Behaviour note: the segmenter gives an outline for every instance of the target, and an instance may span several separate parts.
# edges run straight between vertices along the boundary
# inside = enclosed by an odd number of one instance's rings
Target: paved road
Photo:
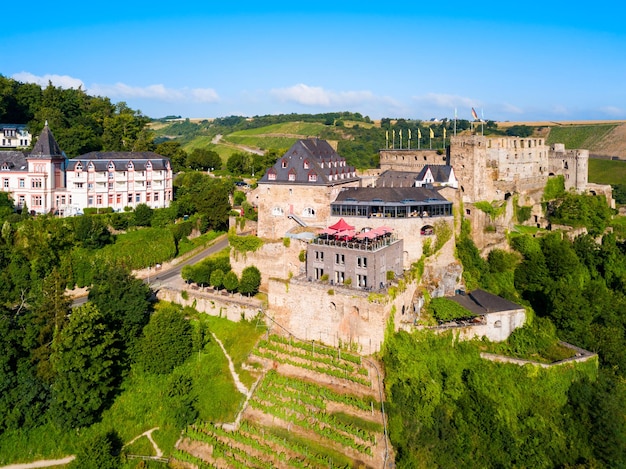
[[[151,275],[143,279],[145,283],[152,285],[153,287],[157,287],[169,284],[179,284],[183,281],[180,277],[182,268],[187,265],[194,264],[211,255],[215,254],[228,246],[228,236],[225,234],[216,239],[213,244],[192,256],[188,257],[166,269],[158,271],[158,275]],[[72,307],[77,307],[87,302],[87,296],[83,296],[75,299],[72,304]]]

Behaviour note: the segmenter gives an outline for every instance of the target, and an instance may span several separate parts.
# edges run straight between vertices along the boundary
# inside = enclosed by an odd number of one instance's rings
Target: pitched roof
[[[25,154],[20,151],[0,151],[0,168],[5,168],[10,171],[21,171],[28,172],[28,165]]]
[[[285,183],[294,184],[321,185],[332,185],[359,180],[355,168],[347,165],[346,160],[339,155],[327,141],[315,138],[298,140],[264,175],[258,183],[281,184]]]
[[[490,293],[481,289],[478,289],[471,292],[467,295],[456,295],[450,298],[451,299],[466,309],[476,314],[481,315],[492,313],[523,309],[522,306],[498,296]]]
[[[435,182],[440,183],[448,182],[450,178],[452,167],[448,165],[425,165],[422,169],[417,175],[416,179],[422,181],[426,175],[429,170]]]
[[[168,169],[169,163],[169,159],[153,152],[90,152],[68,161],[68,171],[75,171],[79,162],[83,170],[87,170],[90,163],[93,164],[95,171],[101,172],[109,170],[109,163],[112,163],[115,171],[124,171],[128,170],[130,164],[137,171],[146,170],[149,162],[153,170],[161,170]]]
[[[48,126],[47,122],[46,122],[42,131],[28,157],[60,157],[65,158],[65,157],[51,131]]]
[[[410,187],[415,185],[417,173],[410,171],[386,170],[379,175],[376,181],[376,186],[381,187]]]

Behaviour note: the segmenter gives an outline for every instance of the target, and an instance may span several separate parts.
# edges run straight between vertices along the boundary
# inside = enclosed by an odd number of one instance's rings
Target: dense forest
[[[193,354],[197,361],[209,340],[208,329],[190,318],[194,312],[171,305],[154,304],[151,288],[129,271],[163,262],[191,249],[189,235],[224,232],[231,212],[229,197],[239,198],[231,177],[215,178],[198,171],[217,164],[211,152],[185,153],[176,141],[157,142],[145,126],[150,119],[120,103],[86,95],[83,91],[22,84],[0,76],[0,122],[27,123],[35,135],[47,119],[62,149],[71,157],[91,150],[154,150],[170,158],[183,173],[175,180],[175,200],[168,209],[153,210],[144,205],[128,212],[95,214],[66,219],[17,213],[6,194],[0,193],[0,389],[0,447],[7,451],[14,441],[28,440],[34,445],[59,445],[47,454],[70,449],[78,455],[73,467],[119,467],[120,428],[89,433],[138,376],[163,388],[158,395],[161,424],[170,427],[174,442],[183,427],[205,414],[189,376],[179,370]],[[529,323],[499,347],[484,341],[459,342],[451,335],[436,336],[426,333],[388,333],[382,358],[385,364],[390,437],[394,446],[397,467],[626,468],[626,243],[620,236],[606,232],[612,213],[598,198],[564,193],[561,187],[548,187],[545,208],[552,222],[586,227],[589,234],[571,240],[555,232],[543,236],[511,235],[511,251],[493,250],[485,260],[474,244],[465,221],[455,247],[469,288],[479,287],[526,306]],[[354,137],[341,142],[339,152],[358,166],[375,164],[377,151],[385,145],[385,131],[429,124],[386,120],[382,128],[342,127],[341,120],[369,122],[368,118],[350,112],[297,117],[340,127]],[[598,354],[598,361],[547,369],[498,364],[481,359],[480,351],[488,350],[528,359],[553,355],[560,339]],[[185,270],[185,279],[254,295],[260,273],[250,268],[241,279],[233,278],[227,257],[219,257]],[[280,122],[295,116],[228,117],[200,125],[234,128]],[[88,303],[72,310],[66,288],[88,287]],[[250,161],[232,161],[232,173],[243,172]],[[39,429],[58,438],[28,438]],[[213,376],[202,381],[205,387],[224,370],[211,369]],[[214,399],[214,407],[224,407],[221,400]],[[437,133],[450,123],[438,123]],[[269,160],[256,160],[261,168]]]

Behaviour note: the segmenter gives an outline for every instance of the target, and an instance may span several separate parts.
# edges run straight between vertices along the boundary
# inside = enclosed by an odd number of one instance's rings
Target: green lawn
[[[623,184],[626,180],[626,161],[595,159],[590,159],[588,177],[589,182],[601,184]]]

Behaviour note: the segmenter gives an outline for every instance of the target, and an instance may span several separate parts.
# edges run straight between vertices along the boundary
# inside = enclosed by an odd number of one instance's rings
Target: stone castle
[[[258,182],[258,187],[248,194],[248,200],[258,208],[257,234],[267,241],[259,251],[230,258],[233,269],[240,273],[246,265],[255,264],[263,274],[262,286],[268,291],[267,314],[290,333],[306,340],[316,340],[335,346],[341,343],[356,343],[365,354],[380,350],[388,322],[393,313],[395,329],[414,327],[421,303],[420,292],[424,288],[433,296],[450,296],[463,289],[460,264],[454,257],[454,235],[459,229],[458,216],[470,219],[476,245],[484,252],[496,247],[506,248],[506,233],[514,218],[514,203],[532,208],[532,217],[525,223],[547,227],[541,205],[543,191],[550,176],[563,175],[567,189],[604,195],[612,202],[610,187],[588,184],[588,150],[566,150],[562,144],[546,145],[544,138],[492,137],[473,135],[452,136],[447,150],[386,149],[380,151],[380,168],[366,177],[360,177],[326,141],[315,139],[301,140],[294,144]],[[488,311],[479,327],[469,326],[460,331],[462,337],[485,336],[493,340],[503,340],[525,321],[521,309],[497,311]],[[398,273],[398,263],[406,271],[432,247],[435,233],[447,224],[453,236],[435,256],[429,257],[420,285]],[[505,205],[503,216],[495,222],[473,205],[480,202]],[[320,235],[342,220],[354,229],[343,237]],[[375,238],[367,245],[368,234],[382,228],[393,234]]]

